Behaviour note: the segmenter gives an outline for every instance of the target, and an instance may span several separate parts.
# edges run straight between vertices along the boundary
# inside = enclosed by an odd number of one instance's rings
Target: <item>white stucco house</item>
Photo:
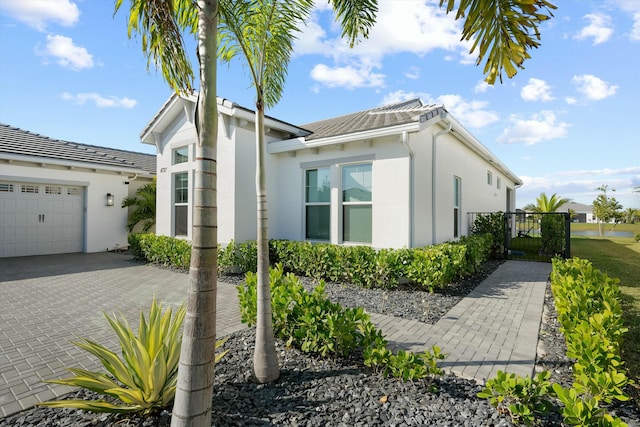
[[[425,104],[416,99],[298,126],[270,117],[266,118],[267,135],[266,164],[270,238],[327,242],[338,244],[364,244],[379,248],[417,247],[454,239],[468,234],[467,212],[515,211],[515,190],[522,181],[487,149],[442,106]],[[193,122],[196,97],[172,95],[142,131],[141,142],[157,147],[157,233],[190,239],[191,235],[196,133]],[[254,112],[225,99],[218,98],[219,117],[217,202],[219,243],[224,244],[233,239],[238,242],[256,238],[255,158]]]
[[[593,206],[575,202],[569,202],[564,204],[555,211],[558,212],[571,212],[575,215],[571,218],[572,222],[585,223],[591,223],[595,222],[593,214]]]
[[[152,181],[155,171],[156,159],[154,155],[81,144],[54,139],[4,124],[0,124],[0,257],[5,257],[80,252],[98,252],[128,246],[126,225],[128,210],[121,207],[122,200],[129,195],[133,195],[139,187]]]

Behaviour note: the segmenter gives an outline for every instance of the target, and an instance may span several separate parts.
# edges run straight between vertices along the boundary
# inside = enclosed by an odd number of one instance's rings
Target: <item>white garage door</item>
[[[7,257],[63,253],[82,252],[84,248],[84,187],[53,184],[25,183],[0,181],[0,257]]]

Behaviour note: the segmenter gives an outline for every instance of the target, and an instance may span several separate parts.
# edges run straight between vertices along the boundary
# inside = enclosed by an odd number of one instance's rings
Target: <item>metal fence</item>
[[[495,213],[485,212],[469,212],[469,234],[486,233],[491,233],[494,237],[493,251],[495,256],[502,256],[508,259],[518,259],[550,262],[552,258],[558,256],[567,258],[571,256],[570,243],[570,215],[566,213],[549,213],[499,212]]]

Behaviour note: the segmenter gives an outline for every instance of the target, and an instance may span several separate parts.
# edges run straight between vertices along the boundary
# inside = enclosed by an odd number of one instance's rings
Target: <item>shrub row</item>
[[[457,279],[474,273],[490,256],[492,238],[489,234],[461,237],[459,241],[412,249],[383,249],[378,251],[368,246],[347,246],[273,239],[269,243],[270,261],[272,265],[281,263],[285,271],[304,276],[335,282],[353,283],[367,287],[395,288],[402,277],[432,291]],[[129,237],[130,249],[135,256],[144,258],[151,262],[188,269],[190,258],[190,246],[186,241],[169,237],[150,234],[134,234]],[[255,240],[238,244],[233,241],[218,251],[218,271],[222,274],[255,272],[257,267],[257,252]]]
[[[432,291],[449,283],[457,278],[472,274],[489,258],[490,252],[491,237],[486,235],[463,237],[457,242],[412,249],[388,249],[376,250],[367,246],[350,246],[282,240],[270,240],[270,263],[275,264],[282,264],[285,271],[304,276],[335,282],[353,283],[366,287],[395,288],[402,278],[421,285]],[[235,260],[235,264],[243,266],[253,264],[243,260],[241,256]],[[244,243],[239,246],[241,255],[246,256],[250,251],[242,250]],[[224,251],[233,250],[231,243]]]
[[[559,322],[567,344],[567,356],[574,359],[574,382],[571,388],[549,383],[550,373],[544,372],[532,379],[500,372],[490,381],[478,396],[491,399],[492,404],[502,412],[508,412],[514,421],[530,425],[536,422],[539,414],[547,413],[551,406],[549,398],[555,396],[562,404],[562,414],[566,425],[610,427],[627,426],[622,420],[611,416],[600,406],[601,402],[610,403],[614,400],[629,400],[623,388],[631,382],[626,376],[622,366],[619,349],[622,338],[627,329],[623,327],[619,297],[618,281],[595,269],[589,261],[576,258],[565,260],[555,258],[553,262],[551,281]]]
[[[623,390],[624,386],[629,383],[623,368],[619,350],[623,335],[628,330],[623,326],[622,309],[619,302],[620,292],[618,286],[619,280],[611,278],[604,273],[594,268],[589,261],[576,258],[563,261],[554,258],[551,280],[559,322],[567,344],[567,356],[576,360],[574,364],[574,387],[578,394],[588,395],[597,400],[610,403],[614,400],[629,400]]]
[[[364,364],[385,375],[389,375],[404,380],[428,379],[433,389],[432,379],[444,372],[437,366],[437,361],[444,359],[445,355],[441,353],[439,348],[434,346],[432,350],[417,354],[400,351],[395,354],[387,349],[387,342],[362,308],[343,308],[340,304],[331,302],[325,295],[323,281],[311,292],[306,291],[299,278],[291,273],[285,274],[281,263],[270,270],[270,283],[273,327],[275,336],[285,341],[288,346],[293,346],[304,352],[316,354],[320,356],[347,357],[357,349],[363,350]],[[249,271],[246,276],[246,282],[237,286],[240,304],[241,320],[250,326],[256,324],[257,310],[257,278],[255,273]]]

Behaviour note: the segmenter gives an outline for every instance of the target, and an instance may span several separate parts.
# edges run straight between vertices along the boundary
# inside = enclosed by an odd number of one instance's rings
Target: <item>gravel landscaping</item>
[[[475,396],[482,388],[474,382],[448,375],[434,380],[439,390],[435,393],[428,392],[428,384],[422,381],[402,382],[373,373],[363,366],[358,355],[348,360],[319,359],[292,349],[286,349],[281,341],[276,344],[282,369],[280,379],[273,384],[259,385],[251,381],[251,370],[254,329],[247,329],[230,336],[224,348],[231,350],[216,367],[213,425],[221,426],[512,426],[509,417],[499,413],[486,401]],[[326,291],[330,298],[346,306],[362,306],[370,311],[434,323],[496,268],[499,264],[487,264],[479,274],[470,279],[451,285],[441,292],[429,294],[410,286],[403,286],[393,291],[370,290],[339,284],[327,284]],[[120,415],[96,414],[70,409],[33,408],[0,420],[0,426],[169,426],[170,414],[166,412],[145,419]],[[565,356],[564,339],[559,332],[550,291],[548,286],[539,344],[539,358],[535,368],[552,370],[552,379],[567,386],[571,381],[571,362]],[[609,409],[632,426],[638,426],[639,410],[631,403],[613,406]],[[562,425],[556,413],[541,420],[541,425],[549,426]],[[96,398],[88,392],[78,391],[65,396],[69,398]],[[238,277],[222,277],[222,281],[238,283]],[[312,287],[313,283],[305,279],[305,286]]]

